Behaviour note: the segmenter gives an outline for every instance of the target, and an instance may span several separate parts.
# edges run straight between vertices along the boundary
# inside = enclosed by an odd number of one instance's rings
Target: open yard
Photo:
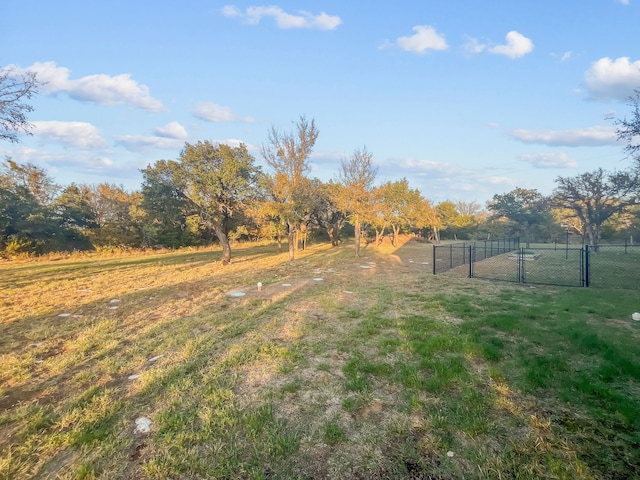
[[[432,275],[432,246],[409,241],[396,250],[385,244],[377,252],[369,245],[358,260],[351,247],[311,246],[292,263],[273,246],[236,247],[232,265],[215,263],[221,252],[208,250],[0,263],[0,479],[56,478],[65,479],[619,479],[640,478],[640,323],[630,318],[640,307],[638,291],[531,286]]]

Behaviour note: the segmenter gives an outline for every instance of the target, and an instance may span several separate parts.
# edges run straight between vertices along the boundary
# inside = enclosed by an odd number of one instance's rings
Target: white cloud
[[[508,132],[509,136],[524,143],[542,144],[550,146],[563,146],[570,147],[593,146],[616,145],[617,139],[614,127],[602,126],[595,126],[579,129],[553,130],[533,130],[519,129]]]
[[[130,151],[139,151],[152,149],[171,150],[178,150],[183,146],[183,142],[177,139],[154,136],[132,135],[125,135],[117,137],[117,143],[123,146]]]
[[[619,0],[619,4],[620,3],[624,5],[630,5],[630,0]]]
[[[434,28],[430,26],[419,25],[412,28],[416,33],[411,36],[406,36],[400,37],[396,40],[395,44],[403,50],[410,52],[422,54],[430,50],[442,51],[449,48],[444,37],[436,32]]]
[[[560,62],[564,62],[570,59],[572,54],[572,52],[570,51],[566,51],[561,57]]]
[[[263,17],[270,17],[274,19],[278,27],[282,29],[302,28],[326,30],[335,30],[342,22],[341,17],[329,15],[324,12],[316,15],[306,11],[300,11],[295,14],[288,13],[278,6],[266,6],[248,7],[244,12],[232,5],[226,5],[221,10],[222,15],[231,18],[244,18],[246,22],[251,25],[255,25],[259,23]]]
[[[90,75],[76,79],[70,79],[70,70],[66,68],[57,66],[55,62],[37,62],[30,66],[23,69],[11,64],[8,68],[14,68],[17,73],[33,72],[37,74],[37,79],[44,84],[41,89],[45,93],[54,94],[60,92],[66,93],[71,97],[77,100],[91,102],[101,105],[132,105],[151,112],[163,111],[163,106],[160,101],[150,96],[149,89],[146,85],[140,84],[131,79],[131,74],[122,74],[114,76],[103,74]]]
[[[516,184],[516,183],[513,178],[501,176],[503,177],[494,176],[490,176],[492,177],[487,177],[482,180],[484,184],[485,183],[491,185],[501,185],[512,186]]]
[[[192,113],[198,118],[211,122],[240,122],[251,123],[255,121],[252,117],[240,117],[234,113],[232,111],[229,107],[222,106],[211,102],[199,102]]]
[[[477,38],[467,36],[467,42],[463,45],[463,49],[468,53],[473,54],[478,54],[482,52],[487,48],[486,44],[480,43]]]
[[[532,154],[524,154],[519,156],[520,159],[534,166],[534,167],[543,169],[548,168],[578,168],[578,162],[570,158],[565,152],[558,152],[556,153]]]
[[[488,50],[492,54],[504,55],[513,59],[521,57],[533,51],[534,46],[531,40],[516,31],[509,31],[506,36],[506,44],[493,47]]]
[[[186,130],[180,123],[174,121],[169,123],[162,127],[158,127],[153,131],[157,136],[162,137],[183,140],[187,138],[188,134]]]
[[[100,137],[98,129],[90,123],[82,122],[42,121],[37,121],[32,124],[36,127],[34,132],[37,137],[47,139],[83,149],[87,149],[103,147],[106,143],[104,139]]]
[[[598,101],[625,100],[633,94],[634,89],[640,85],[640,60],[633,62],[630,61],[629,57],[621,57],[615,60],[608,57],[604,57],[593,63],[589,69],[585,72],[584,79],[584,84],[588,91],[589,99]]]

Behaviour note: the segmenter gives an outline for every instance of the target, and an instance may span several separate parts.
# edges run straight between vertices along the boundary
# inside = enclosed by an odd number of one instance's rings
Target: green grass
[[[0,264],[0,289],[8,293],[0,302],[3,334],[0,344],[0,479],[27,478],[202,478],[225,479],[401,478],[476,479],[519,478],[615,479],[640,477],[640,324],[628,318],[638,308],[636,296],[620,290],[520,286],[432,276],[430,268],[407,260],[428,257],[431,247],[410,243],[395,251],[364,250],[365,259],[355,259],[350,248],[311,247],[291,263],[265,246],[235,250],[237,260],[226,268],[212,264],[218,252],[204,251],[150,256]],[[150,434],[135,433],[135,419],[143,415],[153,421]],[[228,291],[246,290],[247,297],[230,298]],[[377,262],[374,269],[358,268],[366,259]],[[113,298],[119,299],[118,309],[108,309]]]

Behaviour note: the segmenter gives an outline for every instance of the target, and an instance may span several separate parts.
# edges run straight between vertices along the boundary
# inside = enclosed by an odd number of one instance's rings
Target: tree
[[[410,188],[407,180],[404,177],[401,181],[387,182],[381,186],[382,199],[388,210],[389,218],[389,222],[393,231],[392,245],[397,247],[398,236],[402,228],[409,227],[417,227],[417,220],[422,218],[423,198],[419,190]]]
[[[277,216],[286,224],[290,262],[294,260],[297,241],[297,235],[303,214],[306,208],[305,203],[306,196],[305,191],[309,186],[307,174],[310,169],[308,160],[319,134],[313,119],[309,122],[304,116],[300,116],[294,132],[284,132],[272,126],[269,130],[267,144],[261,145],[261,153],[269,166],[274,172],[271,193],[274,199],[274,208]]]
[[[634,157],[640,169],[640,144],[638,140],[640,137],[640,89],[635,90],[635,95],[629,98],[629,105],[632,109],[632,115],[629,121],[626,117],[622,119],[616,120],[615,124],[618,125],[616,132],[618,140],[625,140],[627,143],[624,150],[632,157]]]
[[[174,247],[185,245],[195,240],[190,234],[188,218],[198,213],[181,193],[181,187],[176,182],[174,173],[179,167],[178,163],[172,160],[159,160],[153,165],[141,170],[143,177],[143,181],[141,189],[142,199],[141,207],[144,211],[146,216],[142,230],[142,243],[144,247],[148,247],[159,244]]]
[[[186,203],[187,211],[196,213],[202,225],[214,231],[222,248],[221,263],[226,264],[231,261],[231,249],[228,235],[230,230],[232,219],[240,217],[247,204],[254,196],[261,171],[254,163],[254,159],[244,144],[234,147],[224,144],[214,144],[208,141],[200,141],[195,144],[186,143],[178,161],[160,161],[144,170],[146,204],[153,202],[153,194],[160,194],[159,198],[171,199],[170,207],[174,209],[181,208],[178,201],[182,198]]]
[[[552,203],[556,207],[571,210],[581,222],[589,238],[590,243],[596,251],[600,240],[602,224],[615,214],[623,211],[628,207],[640,203],[640,176],[637,171],[607,172],[600,168],[595,171],[584,173],[575,177],[559,177],[555,180],[558,185],[554,192]]]
[[[542,234],[544,229],[553,223],[547,199],[535,189],[527,189],[517,188],[512,191],[501,195],[498,194],[494,195],[492,200],[487,203],[488,208],[494,213],[492,219],[505,220],[509,222],[508,234],[524,236],[528,245],[531,240],[530,236],[536,233]]]
[[[25,102],[32,98],[37,92],[40,84],[36,79],[36,73],[17,74],[14,68],[8,67],[0,68],[0,139],[8,141],[12,143],[18,143],[19,139],[18,135],[22,133],[30,135],[32,126],[27,119],[27,114],[33,111],[33,107]]]
[[[6,156],[4,164],[0,164],[0,174],[9,179],[9,181],[26,189],[31,193],[39,205],[45,206],[51,204],[60,188],[46,172],[45,170],[31,163],[19,164],[15,162],[10,158]]]
[[[137,192],[127,192],[123,186],[106,183],[81,187],[93,213],[93,220],[97,224],[97,228],[93,228],[88,232],[94,245],[105,247],[137,247],[141,245],[141,233],[142,225],[137,214],[137,207],[142,203],[142,196]]]
[[[327,234],[333,248],[337,246],[341,243],[341,232],[346,220],[346,216],[342,209],[338,206],[337,199],[338,192],[341,187],[338,183],[331,181],[328,183],[322,183],[318,191],[318,202],[319,202],[316,219],[318,226],[324,230]]]
[[[349,160],[343,160],[338,178],[339,187],[337,191],[336,203],[345,214],[354,227],[355,233],[355,255],[360,257],[360,243],[362,226],[364,222],[371,219],[371,213],[373,201],[373,184],[376,178],[377,170],[373,163],[373,155],[364,147],[360,149],[356,149]]]

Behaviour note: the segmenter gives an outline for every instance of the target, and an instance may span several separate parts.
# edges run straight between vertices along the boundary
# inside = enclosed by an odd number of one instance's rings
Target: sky
[[[447,200],[480,203],[519,187],[551,194],[558,176],[569,177],[598,168],[623,169],[630,165],[615,134],[615,120],[630,116],[629,98],[640,85],[640,0],[371,0],[367,2],[278,0],[224,1],[66,0],[62,2],[38,1],[6,3],[0,21],[0,67],[17,72],[34,72],[44,84],[32,101],[33,136],[21,136],[20,144],[0,143],[0,157],[43,167],[60,185],[111,183],[138,191],[142,182],[141,169],[161,159],[177,159],[186,142],[245,143],[260,165],[266,166],[259,152],[271,126],[291,133],[301,115],[314,120],[320,133],[310,160],[311,176],[327,181],[337,178],[341,162],[363,147],[373,154],[378,183],[406,179],[434,204]]]

